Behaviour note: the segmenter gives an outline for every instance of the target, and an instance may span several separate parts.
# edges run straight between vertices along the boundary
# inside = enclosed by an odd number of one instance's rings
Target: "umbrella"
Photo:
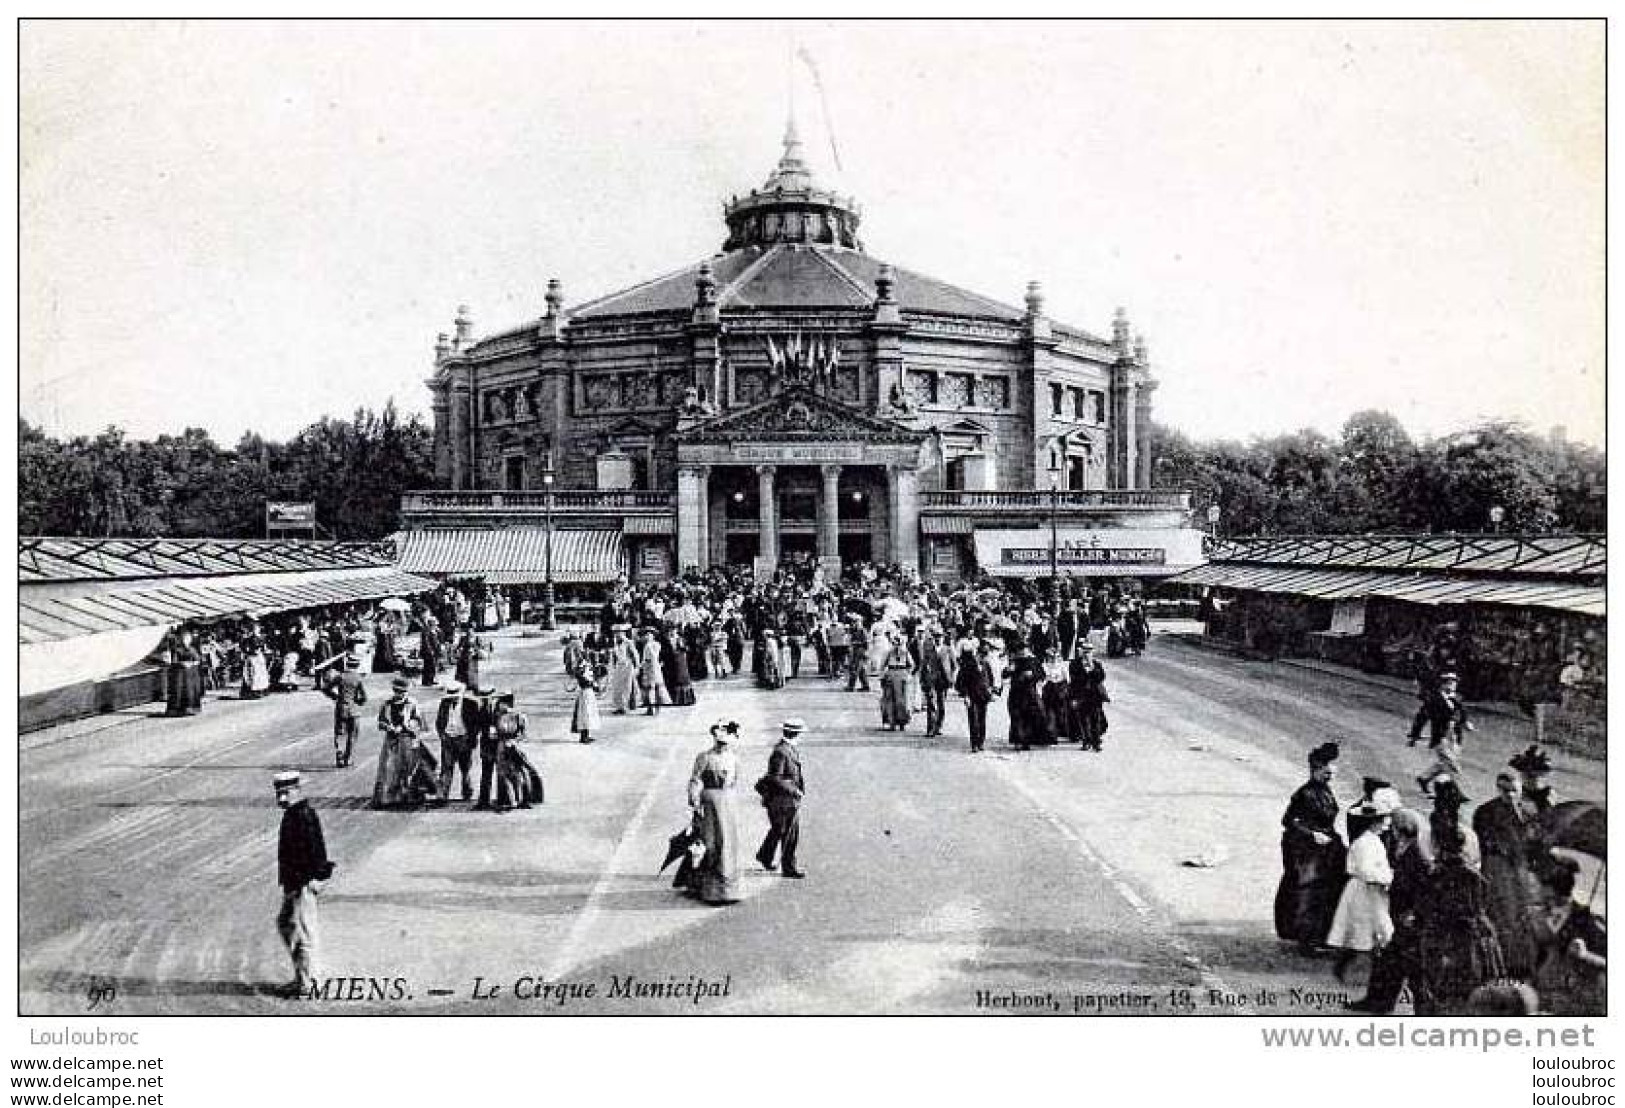
[[[668,851],[657,872],[662,872],[675,861],[688,855],[690,848],[699,838],[691,824],[668,839]]]
[[[378,607],[383,610],[394,612],[410,612],[410,604],[405,600],[398,598],[389,598],[379,602]]]
[[[1587,801],[1565,801],[1554,806],[1541,817],[1545,840],[1549,846],[1570,849],[1591,855],[1605,861],[1607,850],[1606,808],[1601,805]]]

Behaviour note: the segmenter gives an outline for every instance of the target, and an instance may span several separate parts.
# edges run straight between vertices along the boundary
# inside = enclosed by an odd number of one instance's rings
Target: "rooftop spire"
[[[792,106],[788,115],[783,143],[783,152],[775,169],[764,184],[764,191],[806,189],[813,185],[811,172],[804,158]]]

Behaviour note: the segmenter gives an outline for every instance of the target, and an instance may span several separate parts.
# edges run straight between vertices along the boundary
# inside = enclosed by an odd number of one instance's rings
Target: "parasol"
[[[1571,849],[1606,861],[1607,843],[1606,810],[1604,806],[1588,801],[1565,801],[1554,806],[1541,817],[1545,841],[1549,846]]]
[[[405,613],[410,611],[410,606],[408,602],[399,598],[389,598],[379,602],[378,607],[383,610],[388,611]]]
[[[674,862],[680,858],[687,856],[691,847],[699,838],[691,824],[669,838],[667,853],[657,872],[662,872]]]

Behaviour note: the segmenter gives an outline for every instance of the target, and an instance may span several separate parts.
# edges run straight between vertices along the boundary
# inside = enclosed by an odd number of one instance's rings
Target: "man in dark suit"
[[[981,752],[986,739],[986,722],[988,705],[996,695],[997,681],[990,662],[990,648],[984,640],[978,645],[974,657],[961,656],[954,687],[964,699],[968,717],[971,752]]]
[[[325,692],[334,702],[334,741],[335,763],[339,769],[350,765],[359,725],[360,709],[368,701],[358,655],[351,653],[345,656],[343,668],[326,686]]]
[[[288,991],[296,997],[307,996],[316,980],[319,936],[317,897],[324,883],[331,877],[334,866],[328,857],[319,817],[302,796],[300,773],[289,771],[276,774],[273,781],[277,803],[283,810],[279,836],[278,860],[279,882],[283,897],[277,920],[278,931],[293,960],[296,976]]]
[[[782,874],[787,878],[800,879],[806,875],[797,865],[797,851],[799,843],[799,809],[804,793],[804,783],[800,759],[796,744],[806,725],[798,717],[782,722],[780,740],[771,753],[766,774],[758,786],[769,818],[769,829],[755,857],[768,871],[775,868],[775,852],[782,853]]]
[[[926,713],[926,737],[940,736],[945,720],[945,694],[953,685],[953,660],[949,646],[938,643],[935,633],[923,628],[916,641],[918,653],[917,666]]]
[[[473,754],[483,722],[479,700],[466,695],[463,685],[453,681],[444,685],[444,695],[437,709],[435,727],[441,741],[440,792],[442,797],[449,798],[452,781],[458,768],[462,774],[461,799],[467,802],[473,796],[470,775]]]

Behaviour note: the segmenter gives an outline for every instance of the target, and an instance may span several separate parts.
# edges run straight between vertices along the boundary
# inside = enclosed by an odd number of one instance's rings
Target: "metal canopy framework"
[[[1218,544],[1212,551],[1210,564],[1175,577],[1174,582],[1257,592],[1290,594],[1329,600],[1377,597],[1430,605],[1475,604],[1544,608],[1600,617],[1606,615],[1606,537],[1599,535],[1529,536],[1468,535],[1420,536],[1292,536],[1236,540]]]
[[[1606,572],[1606,536],[1592,534],[1573,535],[1334,535],[1251,538],[1220,542],[1210,555],[1214,562],[1414,571],[1448,571],[1454,573],[1529,575],[1545,577],[1603,577]]]
[[[391,565],[394,559],[389,544],[308,541],[147,538],[108,538],[98,539],[25,536],[19,539],[18,579],[20,583],[123,580],[323,570]]]
[[[174,625],[189,621],[207,621],[375,600],[392,596],[409,596],[433,589],[435,581],[385,567],[360,567],[286,574],[234,575],[198,580],[170,580],[116,591],[104,590],[69,596],[46,589],[22,589],[18,606],[19,642],[44,643],[143,627]]]

